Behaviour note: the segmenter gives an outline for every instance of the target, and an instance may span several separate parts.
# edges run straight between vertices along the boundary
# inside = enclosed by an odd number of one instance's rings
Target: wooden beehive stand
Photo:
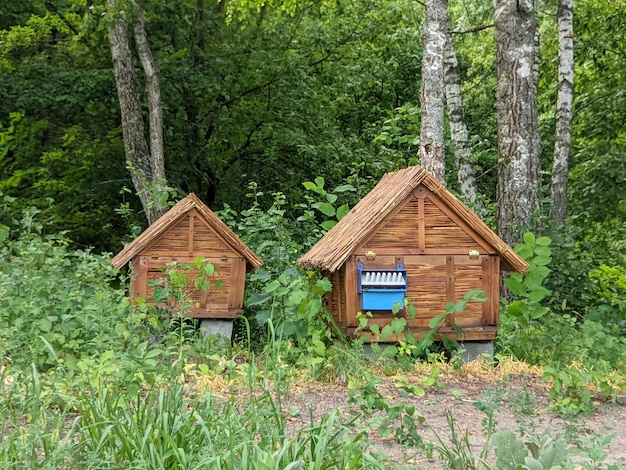
[[[221,289],[212,281],[209,291],[193,288],[193,279],[198,271],[189,273],[190,286],[189,291],[192,303],[188,316],[198,318],[231,319],[237,317],[242,312],[246,272],[261,267],[263,263],[261,259],[237,237],[238,236],[192,193],[177,203],[164,215],[151,225],[136,239],[130,243],[111,260],[111,265],[118,269],[130,263],[131,267],[131,295],[150,299],[154,292],[154,281],[164,277],[163,271],[170,262],[193,264],[197,257],[206,259],[216,267],[215,279],[220,281]]]
[[[509,271],[524,272],[529,266],[519,255],[482,222],[479,217],[447,190],[421,167],[416,166],[386,174],[375,188],[366,196],[307,253],[297,261],[304,268],[321,270],[331,281],[333,288],[325,301],[338,325],[348,334],[355,333],[358,325],[357,313],[362,310],[358,287],[358,264],[367,270],[393,271],[400,264],[407,272],[407,296],[415,307],[417,314],[414,319],[407,318],[409,330],[417,336],[429,329],[428,324],[433,317],[443,312],[447,302],[458,302],[471,289],[482,289],[489,299],[485,303],[470,302],[464,312],[455,315],[450,320],[464,330],[463,338],[449,325],[442,326],[440,332],[457,339],[490,341],[495,338],[499,319],[500,279],[500,266]],[[382,326],[389,324],[394,317],[390,309],[374,311],[370,322]],[[374,342],[381,339],[372,333],[368,338]],[[403,338],[391,337],[391,341]],[[403,310],[399,315],[407,316]]]

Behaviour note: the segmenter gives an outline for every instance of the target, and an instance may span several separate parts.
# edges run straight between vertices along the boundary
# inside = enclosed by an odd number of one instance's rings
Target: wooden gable
[[[305,254],[297,262],[303,267],[335,272],[352,256],[369,249],[382,253],[391,253],[403,249],[406,253],[425,254],[467,254],[469,250],[478,250],[482,254],[496,254],[502,257],[504,268],[523,273],[528,267],[527,262],[494,233],[483,221],[421,167],[416,166],[385,175],[376,187],[357,204],[353,209]]]
[[[263,265],[263,261],[253,251],[238,238],[236,234],[192,193],[175,205],[164,215],[150,226],[136,239],[129,244],[111,260],[111,265],[118,269],[125,265],[138,255],[201,256],[207,257],[216,256],[233,256],[237,254],[243,257],[249,267],[256,269]]]
[[[419,185],[397,208],[394,212],[388,215],[356,249],[355,254],[370,250],[382,253],[391,252],[434,254],[466,253],[470,250],[478,250],[483,253],[495,254],[496,250],[479,234],[474,230],[460,217],[452,211],[433,193],[423,185]]]
[[[251,250],[209,209],[195,196],[191,194],[180,201],[111,260],[111,265],[119,269],[128,263],[132,264],[131,283],[131,294],[148,299],[153,298],[156,281],[163,278],[163,270],[172,262],[193,265],[196,258],[204,258],[215,267],[215,281],[219,281],[221,287],[212,281],[209,291],[192,287],[197,271],[186,273],[189,280],[188,292],[192,306],[189,316],[200,318],[233,318],[239,315],[243,307],[243,299],[246,273],[249,268],[259,268],[262,264],[261,259]]]

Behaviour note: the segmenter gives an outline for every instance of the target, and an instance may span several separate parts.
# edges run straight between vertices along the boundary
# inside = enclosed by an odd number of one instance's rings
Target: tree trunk
[[[444,121],[444,57],[448,32],[448,23],[447,0],[428,0],[426,7],[426,16],[423,28],[423,49],[421,99],[421,123],[419,154],[421,165],[439,181],[443,184],[445,173]]]
[[[551,193],[554,205],[551,214],[551,218],[556,224],[561,226],[565,223],[567,212],[567,197],[569,158],[571,145],[572,123],[572,111],[574,87],[573,10],[575,0],[559,0],[559,4],[557,16],[558,25],[559,43],[558,90],[556,117],[556,129],[554,159],[551,184]]]
[[[444,67],[445,73],[445,93],[450,130],[450,136],[455,146],[455,161],[457,169],[457,177],[461,191],[467,202],[477,205],[477,187],[476,176],[472,162],[471,148],[469,142],[467,127],[465,121],[464,108],[461,87],[461,80],[452,35],[448,33],[447,37]]]
[[[494,0],[495,10],[496,55],[497,75],[498,153],[498,211],[497,218],[498,232],[501,238],[510,245],[514,245],[521,239],[522,231],[528,226],[539,208],[540,141],[538,126],[537,100],[538,28],[536,7],[533,0]]]
[[[107,0],[108,8],[116,17],[109,27],[109,42],[112,56],[113,68],[120,107],[125,152],[132,180],[149,223],[152,223],[166,211],[161,201],[160,192],[166,186],[164,166],[161,109],[158,73],[148,45],[143,24],[143,13],[140,5],[137,10],[139,14],[134,21],[137,48],[147,77],[147,88],[149,101],[151,148],[148,147],[143,119],[139,81],[133,63],[130,45],[129,22],[119,8],[116,0]]]

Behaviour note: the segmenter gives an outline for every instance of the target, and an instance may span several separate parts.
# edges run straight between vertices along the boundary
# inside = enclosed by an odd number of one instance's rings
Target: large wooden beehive
[[[262,266],[262,260],[249,248],[194,194],[190,194],[175,205],[111,260],[111,265],[118,269],[131,263],[131,295],[150,299],[154,291],[154,281],[163,277],[163,270],[169,262],[193,264],[197,256],[206,259],[216,267],[215,279],[219,280],[222,285],[219,289],[214,281],[208,291],[190,288],[193,303],[189,316],[197,318],[236,318],[242,311],[246,271]],[[190,273],[190,285],[192,286],[194,273]]]
[[[524,272],[529,265],[481,221],[479,217],[449,192],[420,166],[414,166],[397,172],[386,174],[375,188],[365,197],[307,253],[297,261],[303,268],[320,270],[332,281],[333,289],[326,299],[326,304],[340,327],[348,334],[354,333],[358,324],[357,313],[363,310],[364,295],[377,296],[375,289],[367,293],[363,287],[363,272],[387,274],[389,279],[404,280],[406,292],[401,295],[410,299],[418,312],[414,319],[407,318],[409,330],[417,336],[429,329],[428,324],[433,317],[443,312],[447,302],[456,302],[472,289],[482,289],[489,299],[485,302],[470,302],[462,313],[455,314],[451,321],[464,331],[462,338],[450,324],[441,327],[439,331],[451,337],[468,340],[492,340],[496,335],[499,318],[500,282],[500,266],[510,271]],[[373,318],[369,321],[382,327],[390,323],[394,317],[390,304],[384,306],[384,296],[380,307],[377,302],[365,304],[374,305],[381,310],[372,310]],[[370,340],[377,341],[380,337],[370,334]],[[378,292],[388,296],[382,285]],[[407,317],[407,312],[403,311],[398,314]]]

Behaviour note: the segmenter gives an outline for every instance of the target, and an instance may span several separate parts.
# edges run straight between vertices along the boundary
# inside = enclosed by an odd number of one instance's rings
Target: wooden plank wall
[[[207,291],[190,287],[188,291],[193,305],[191,315],[200,318],[234,318],[242,311],[246,269],[246,262],[242,255],[233,250],[223,239],[194,209],[188,213],[188,217],[183,217],[172,227],[136,257],[137,269],[133,268],[136,274],[133,279],[133,287],[137,295],[148,298],[154,294],[154,287],[147,285],[152,281],[163,278],[163,270],[167,264],[174,261],[193,265],[196,257],[207,258],[216,268],[215,278],[211,280],[211,288]],[[195,269],[188,276],[191,286],[198,273]],[[216,278],[222,285],[221,290],[213,283]]]
[[[413,320],[408,319],[410,327],[420,331],[427,330],[429,321],[435,316],[445,311],[446,303],[459,301],[472,289],[484,289],[489,299],[486,303],[470,302],[464,311],[449,318],[447,325],[454,323],[462,328],[475,329],[496,325],[499,297],[499,287],[498,274],[494,274],[499,257],[493,255],[494,250],[468,226],[453,213],[433,194],[425,188],[418,188],[378,229],[355,250],[355,255],[344,265],[347,281],[354,270],[354,279],[342,289],[347,299],[347,327],[356,325],[356,313],[360,308],[360,301],[356,288],[356,263],[361,262],[368,269],[394,269],[398,259],[402,257],[404,267],[407,271],[408,285],[407,295],[418,312]],[[374,318],[370,321],[382,327],[393,319],[391,312],[374,312]],[[375,261],[364,261],[367,250],[376,253]],[[469,250],[479,252],[479,259],[470,259]],[[480,333],[474,332],[474,338],[480,337]],[[493,331],[486,335],[492,337]]]

